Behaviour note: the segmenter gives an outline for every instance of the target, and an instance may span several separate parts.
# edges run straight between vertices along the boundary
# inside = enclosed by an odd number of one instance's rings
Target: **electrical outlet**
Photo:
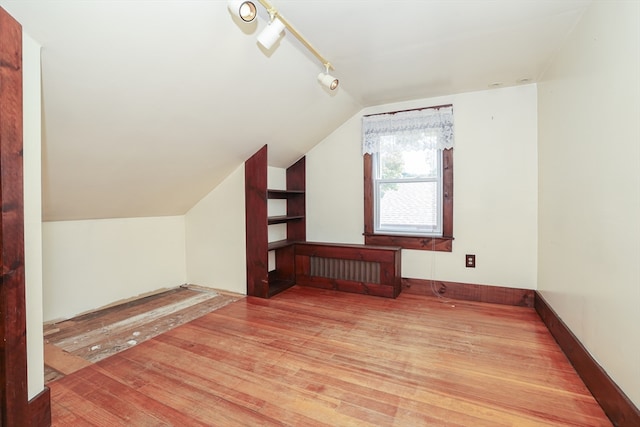
[[[467,268],[475,268],[476,264],[476,256],[473,254],[469,254],[465,255],[465,264]]]

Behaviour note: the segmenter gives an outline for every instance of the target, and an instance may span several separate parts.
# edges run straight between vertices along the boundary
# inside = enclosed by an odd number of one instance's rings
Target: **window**
[[[363,143],[365,186],[365,244],[400,246],[409,249],[452,251],[453,233],[453,112],[451,105],[363,117]]]

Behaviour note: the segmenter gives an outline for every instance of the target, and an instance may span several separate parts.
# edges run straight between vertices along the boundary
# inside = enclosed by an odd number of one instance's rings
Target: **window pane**
[[[379,231],[418,233],[434,233],[439,232],[438,225],[438,219],[440,215],[438,205],[438,182],[419,182],[417,183],[378,183],[379,198],[378,227]]]
[[[436,147],[436,136],[422,132],[408,137],[385,136],[381,138],[381,142],[379,156],[379,179],[400,179],[427,178],[436,176],[438,164],[437,159],[438,151]]]

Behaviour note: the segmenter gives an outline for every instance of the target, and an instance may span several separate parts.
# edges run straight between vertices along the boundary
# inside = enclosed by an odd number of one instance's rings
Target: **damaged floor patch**
[[[45,325],[44,331],[45,339],[45,346],[56,346],[55,350],[48,352],[57,357],[48,357],[45,351],[45,381],[55,380],[69,373],[70,367],[63,365],[76,357],[93,363],[136,345],[160,334],[204,315],[237,300],[242,297],[191,286],[178,288],[93,312],[54,324]],[[73,357],[59,357],[61,353]]]

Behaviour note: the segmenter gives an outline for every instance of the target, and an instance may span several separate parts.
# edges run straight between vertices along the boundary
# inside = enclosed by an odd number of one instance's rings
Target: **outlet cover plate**
[[[465,264],[467,268],[475,268],[476,264],[476,256],[473,254],[469,254],[465,255]]]

